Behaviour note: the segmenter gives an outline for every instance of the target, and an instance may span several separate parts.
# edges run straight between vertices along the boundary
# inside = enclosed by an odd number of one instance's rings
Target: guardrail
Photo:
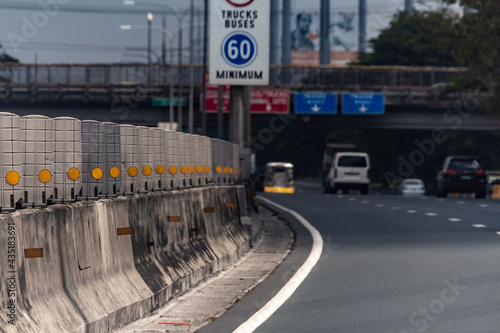
[[[180,79],[181,84],[188,85],[190,65],[182,66],[179,79],[179,68],[174,65],[106,64],[60,64],[46,65],[24,64],[1,64],[0,69],[0,85],[54,85],[63,84],[69,86],[96,85],[125,85],[129,84],[149,86],[178,84]],[[271,66],[270,78],[272,86],[300,88],[321,87],[330,87],[341,88],[357,86],[370,87],[380,87],[384,86],[397,87],[432,87],[438,84],[448,83],[464,72],[466,68],[420,67],[381,66],[324,67],[307,67]],[[194,64],[195,78],[195,85],[200,86],[202,81],[202,67]]]
[[[240,159],[238,146],[222,140],[196,135],[155,128],[89,120],[84,120],[68,117],[51,118],[38,115],[20,116],[10,113],[0,112],[1,147],[0,158],[0,210],[4,212],[26,207],[43,207],[51,203],[64,203],[79,200],[94,200],[132,194],[211,185],[236,184],[240,177]]]

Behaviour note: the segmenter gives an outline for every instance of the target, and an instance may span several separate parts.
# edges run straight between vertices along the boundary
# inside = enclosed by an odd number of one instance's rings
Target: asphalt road
[[[256,332],[382,332],[386,333],[421,332],[500,332],[500,200],[464,198],[439,199],[435,197],[410,198],[394,195],[371,194],[364,196],[354,192],[348,195],[323,195],[319,186],[299,186],[296,195],[263,194],[263,196],[297,212],[305,218],[321,233],[324,244],[322,257],[313,270],[297,290]],[[228,323],[236,318],[241,321],[251,304],[255,308],[261,295],[264,299],[284,281],[275,277],[275,282],[265,281],[260,291],[250,295],[253,299],[236,305],[219,324]],[[278,274],[289,277],[305,254],[304,243],[297,248],[303,253],[301,258],[286,260]],[[211,326],[214,332],[231,331],[229,326]]]

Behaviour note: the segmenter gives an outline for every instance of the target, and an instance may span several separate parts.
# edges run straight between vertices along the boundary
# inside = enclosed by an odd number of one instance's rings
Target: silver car
[[[424,195],[425,193],[425,186],[422,180],[414,178],[409,178],[411,179],[404,179],[401,183],[398,189],[398,193],[404,195]]]

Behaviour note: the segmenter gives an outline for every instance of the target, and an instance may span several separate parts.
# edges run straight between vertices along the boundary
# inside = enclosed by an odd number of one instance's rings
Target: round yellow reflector
[[[131,177],[136,177],[138,173],[138,168],[134,166],[128,168],[128,175]]]
[[[49,170],[44,169],[40,171],[38,176],[39,180],[43,183],[47,183],[51,180],[52,176]]]
[[[68,170],[68,178],[74,181],[76,181],[80,176],[80,171],[76,168],[73,167]]]
[[[103,177],[103,173],[102,169],[98,168],[96,168],[92,170],[92,177],[97,180],[101,179]]]
[[[182,166],[181,169],[181,173],[183,174],[187,174],[189,172],[189,168],[186,166]]]
[[[112,167],[110,170],[110,175],[112,178],[116,178],[119,177],[121,172],[119,168],[117,167]]]
[[[200,174],[204,172],[204,170],[203,166],[197,166],[196,170],[198,174],[199,173]]]
[[[216,168],[216,172],[219,173],[223,172],[222,171],[222,167],[218,166]]]
[[[211,169],[209,166],[205,166],[205,173],[210,173]]]
[[[6,180],[8,184],[13,186],[18,184],[20,180],[20,176],[19,173],[13,170],[11,171],[9,171],[6,176]]]
[[[156,168],[157,175],[158,174],[163,175],[165,172],[165,167],[162,165],[158,165]]]
[[[236,174],[238,174],[238,169],[234,169],[234,174],[238,175]]]
[[[233,174],[233,168],[230,168],[229,171],[230,174]]]
[[[175,175],[177,172],[177,167],[173,166],[170,166],[169,168],[169,172],[171,175]]]
[[[194,166],[190,166],[189,169],[190,169],[190,173],[193,174],[195,171],[195,167]]]
[[[228,173],[228,167],[224,167],[223,169],[223,173],[226,174]]]
[[[152,174],[152,168],[150,166],[147,166],[143,167],[142,171],[144,175],[148,176]]]

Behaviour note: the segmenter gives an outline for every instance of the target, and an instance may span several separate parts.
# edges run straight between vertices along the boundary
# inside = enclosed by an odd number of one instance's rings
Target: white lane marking
[[[436,213],[428,212],[430,213],[426,213],[426,216],[438,216],[438,214]]]
[[[480,205],[479,206],[479,207],[484,208],[486,208],[490,206],[486,204],[482,204]]]
[[[401,208],[397,207],[391,207],[391,210],[398,210]]]
[[[466,204],[466,202],[462,201],[458,201],[457,204],[462,205]]]
[[[349,198],[350,201],[356,201],[356,198]]]
[[[486,228],[486,225],[482,224],[473,224],[472,227],[477,228]]]
[[[461,222],[462,220],[458,218],[449,218],[448,220],[452,222]]]
[[[406,212],[410,214],[414,214],[418,212],[415,210],[407,210]]]
[[[384,207],[384,204],[376,204],[375,206],[381,208],[379,207]]]
[[[500,232],[496,232],[497,235],[500,235]]]
[[[256,329],[263,323],[290,298],[295,291],[310,273],[319,260],[321,256],[323,248],[323,240],[319,231],[312,226],[309,222],[296,212],[273,202],[260,196],[259,199],[276,208],[286,211],[291,214],[307,228],[313,237],[313,245],[308,258],[279,292],[265,305],[250,318],[236,329],[233,333],[253,332]]]
[[[360,203],[365,204],[369,204],[369,201],[363,201]]]

